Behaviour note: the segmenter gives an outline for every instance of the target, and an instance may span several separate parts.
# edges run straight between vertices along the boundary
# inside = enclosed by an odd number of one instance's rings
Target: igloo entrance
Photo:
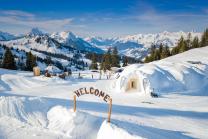
[[[135,91],[139,91],[137,92],[141,91],[141,89],[139,79],[133,78],[129,80],[128,85],[126,89],[126,92]]]

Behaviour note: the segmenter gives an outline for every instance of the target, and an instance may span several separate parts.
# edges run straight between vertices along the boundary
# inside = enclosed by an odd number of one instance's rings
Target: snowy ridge
[[[105,52],[103,50],[96,47],[83,40],[83,39],[73,34],[72,32],[68,31],[63,31],[65,32],[53,33],[49,36],[62,44],[66,46],[70,46],[78,50],[86,51],[91,52],[97,53],[101,53]]]
[[[0,43],[7,45],[7,46],[17,48],[21,50],[29,51],[30,49],[34,49],[47,52],[58,54],[62,54],[67,55],[70,53],[73,53],[72,50],[81,50],[86,52],[103,53],[103,50],[91,45],[87,42],[75,35],[71,32],[67,31],[66,32],[54,33],[50,35],[46,33],[44,33],[37,28],[33,28],[30,32],[25,35],[24,35],[13,40],[11,38],[5,39],[1,42]],[[0,42],[1,40],[1,35],[0,37]]]
[[[177,43],[181,36],[183,36],[185,39],[188,35],[188,32],[181,32],[183,31],[177,32],[170,32],[164,31],[164,32],[153,34],[140,34],[124,36],[125,37],[109,38],[105,39],[100,37],[88,37],[84,40],[96,46],[105,50],[106,49],[109,47],[117,47],[120,53],[127,56],[139,58],[140,59],[146,56],[148,50],[151,46],[152,44],[159,45],[162,43],[163,44],[168,46],[169,47],[175,47]],[[196,36],[201,37],[201,33],[194,32],[190,32],[192,37],[192,39]]]
[[[17,37],[13,35],[5,32],[0,31],[0,41],[6,41],[11,40],[16,38]]]

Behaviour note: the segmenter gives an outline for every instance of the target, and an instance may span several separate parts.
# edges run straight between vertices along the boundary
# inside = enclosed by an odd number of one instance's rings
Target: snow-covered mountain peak
[[[30,32],[29,31],[28,35],[33,36],[41,36],[46,34],[44,33],[38,28],[32,28]]]
[[[64,31],[60,32],[56,32],[51,34],[51,37],[64,43],[70,41],[68,40],[75,41],[79,38],[77,36],[70,31]]]
[[[77,36],[70,31],[63,31],[65,32],[61,32],[59,33],[62,38],[67,39],[76,40],[77,38]]]

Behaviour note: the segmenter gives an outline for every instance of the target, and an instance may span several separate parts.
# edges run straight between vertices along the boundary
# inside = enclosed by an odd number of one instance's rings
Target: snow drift
[[[61,135],[65,137],[72,138],[82,138],[95,139],[101,122],[97,122],[98,118],[87,113],[82,112],[78,111],[77,112],[73,112],[73,110],[67,108],[59,105],[58,106],[53,103],[49,100],[43,98],[35,97],[28,97],[6,96],[1,96],[0,99],[0,119],[5,118],[14,119],[15,122],[21,123],[25,126],[33,126],[29,128],[37,128],[42,129],[45,131],[50,132]]]

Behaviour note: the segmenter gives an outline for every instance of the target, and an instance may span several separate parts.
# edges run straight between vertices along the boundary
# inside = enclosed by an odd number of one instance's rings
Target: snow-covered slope
[[[82,40],[77,38],[75,39],[71,39],[71,44],[65,45],[62,40],[60,42],[46,33],[44,33],[37,28],[35,28],[25,35],[12,40],[4,41],[0,41],[0,44],[4,44],[5,46],[10,48],[14,48],[13,53],[15,55],[20,59],[23,57],[20,55],[21,51],[19,50],[24,50],[22,51],[27,52],[31,51],[33,55],[35,55],[39,58],[44,59],[48,56],[50,56],[53,62],[57,63],[57,62],[61,64],[62,67],[71,66],[78,67],[78,66],[83,67],[83,65],[87,62],[89,65],[89,60],[85,58],[85,53],[88,51],[98,53],[102,51],[102,50],[97,48],[85,45],[85,41],[79,41]],[[77,48],[79,45],[80,47],[82,46],[84,50],[80,52],[81,49]],[[72,46],[76,44],[77,47]],[[64,36],[63,33],[62,36]],[[43,61],[44,60],[40,61],[43,62]],[[76,64],[73,63],[78,63]]]
[[[172,47],[176,46],[177,43],[181,36],[183,36],[185,39],[188,35],[188,32],[181,32],[183,31],[177,32],[170,32],[164,31],[164,32],[153,34],[140,34],[124,36],[125,37],[112,38],[104,39],[100,37],[89,37],[85,38],[86,41],[94,45],[103,49],[107,49],[109,47],[117,47],[120,53],[131,57],[142,58],[147,55],[148,48],[150,48],[152,44],[158,45],[161,44],[161,43],[170,47]],[[191,32],[190,31],[192,38],[196,36],[200,37],[201,35],[201,33]]]

